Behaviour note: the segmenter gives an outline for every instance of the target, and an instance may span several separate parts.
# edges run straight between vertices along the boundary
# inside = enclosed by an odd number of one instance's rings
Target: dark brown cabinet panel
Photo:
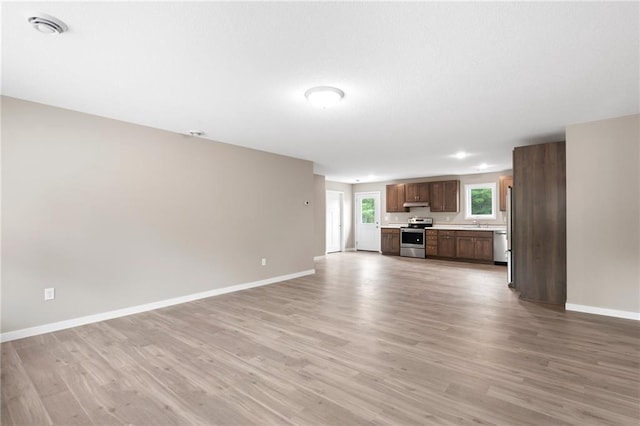
[[[426,252],[427,256],[440,258],[455,259],[474,262],[489,263],[493,263],[493,232],[489,231],[466,231],[444,230],[427,230],[426,235]]]
[[[410,209],[402,207],[405,201],[405,184],[392,184],[386,186],[386,212],[406,212]]]
[[[430,256],[433,257],[438,256],[438,250],[437,245],[427,245],[426,248],[426,256]]]
[[[459,180],[452,180],[450,181],[438,181],[429,183],[430,211],[433,212],[459,212],[459,192],[460,184]]]
[[[457,179],[453,181],[444,181],[444,207],[443,212],[459,212],[459,201],[460,183]]]
[[[455,231],[438,231],[438,256],[441,257],[456,258],[456,246]]]
[[[513,176],[501,176],[499,179],[499,207],[500,211],[506,211],[507,207],[506,206],[507,188],[513,185]]]
[[[493,233],[488,233],[492,236],[488,238],[476,238],[475,243],[475,260],[488,261],[493,262],[494,258],[493,247]]]
[[[438,256],[438,230],[426,230],[426,256]]]
[[[562,305],[566,302],[566,189],[565,142],[516,147],[513,152],[513,192],[512,197],[513,217],[512,234],[513,282],[522,299]]]
[[[456,241],[457,257],[464,259],[473,259],[475,256],[475,241],[473,237],[457,236]]]
[[[400,255],[400,229],[395,229],[381,228],[381,250],[382,254],[389,255]]]
[[[430,195],[430,212],[440,212],[444,207],[444,182],[430,182],[430,189],[429,187]]]
[[[405,184],[405,202],[429,202],[429,182],[421,182],[419,183],[409,183]]]
[[[484,231],[456,231],[456,243],[457,257],[461,259],[480,261],[493,261],[493,233]]]

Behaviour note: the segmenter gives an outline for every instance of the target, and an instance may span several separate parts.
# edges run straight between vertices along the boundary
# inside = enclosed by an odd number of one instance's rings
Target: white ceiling
[[[205,131],[205,138],[311,160],[317,172],[332,180],[349,182],[474,173],[481,162],[489,165],[487,172],[510,169],[513,146],[563,139],[566,125],[639,112],[640,10],[639,2],[500,3],[398,3],[152,2],[121,3],[115,2],[4,2],[2,6],[2,94],[14,97],[182,133],[195,129]],[[310,106],[303,95],[310,86],[333,85],[347,94],[336,108],[322,111]],[[43,12],[65,21],[70,31],[60,36],[46,36],[33,30],[25,19],[36,12]],[[473,154],[463,161],[450,157],[459,149]]]

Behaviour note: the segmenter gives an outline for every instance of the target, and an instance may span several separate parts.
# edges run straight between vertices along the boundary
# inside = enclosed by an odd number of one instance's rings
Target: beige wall
[[[75,112],[2,97],[2,332],[30,327],[313,269],[313,210],[314,190],[313,163]],[[43,302],[43,288],[55,287],[56,300]],[[262,257],[267,258],[267,266],[260,266]]]
[[[501,172],[476,174],[453,176],[443,176],[401,180],[389,182],[365,183],[352,185],[354,193],[372,191],[379,191],[381,194],[381,202],[382,206],[381,215],[381,221],[383,225],[394,223],[406,223],[408,219],[414,216],[427,217],[433,217],[436,224],[469,224],[473,222],[464,218],[465,201],[464,192],[464,185],[476,183],[496,183],[497,192],[499,195],[499,176],[512,175],[512,170],[507,170]],[[386,213],[386,185],[393,183],[422,182],[444,180],[451,180],[460,180],[460,209],[458,213],[453,213],[431,212],[429,207],[413,207],[409,213]],[[497,225],[506,225],[506,215],[502,212],[498,211],[496,220],[483,220],[482,223],[487,223]]]
[[[640,313],[640,130],[640,114],[612,119],[569,126],[566,133],[567,169],[567,306],[574,305],[634,313]]]
[[[353,192],[353,184],[329,181],[326,181],[326,190],[329,190],[343,193],[344,206],[343,215],[343,229],[345,242],[344,243],[345,251],[354,250],[355,246],[355,239],[353,226],[354,222],[354,216],[353,207],[354,203]]]

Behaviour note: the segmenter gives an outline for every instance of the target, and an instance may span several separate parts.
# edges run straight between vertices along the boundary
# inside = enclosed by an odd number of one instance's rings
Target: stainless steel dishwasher
[[[493,252],[494,250],[493,259],[495,263],[506,264],[508,260],[507,255],[507,231],[498,230],[500,231],[494,231]]]

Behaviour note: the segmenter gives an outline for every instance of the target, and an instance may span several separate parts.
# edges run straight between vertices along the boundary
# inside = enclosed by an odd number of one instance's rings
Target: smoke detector
[[[68,27],[61,21],[54,17],[43,14],[38,14],[40,15],[28,17],[28,22],[38,31],[44,34],[49,34],[53,35],[60,34],[67,31]]]

